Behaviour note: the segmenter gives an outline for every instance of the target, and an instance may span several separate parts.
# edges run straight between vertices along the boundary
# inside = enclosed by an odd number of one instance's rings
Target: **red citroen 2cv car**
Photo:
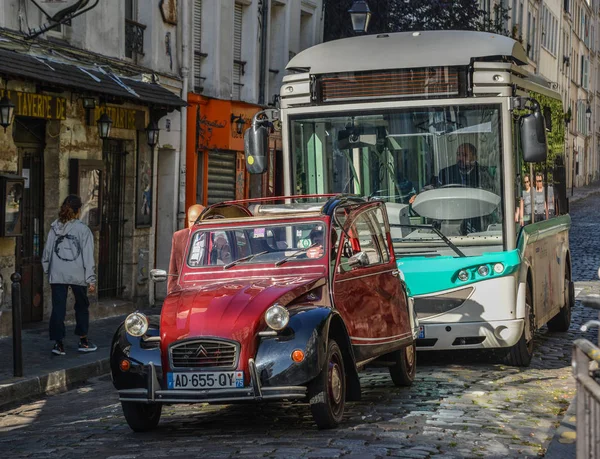
[[[134,431],[145,431],[157,427],[163,404],[192,403],[231,403],[243,401],[278,400],[295,400],[308,402],[318,428],[333,428],[342,420],[346,400],[359,400],[361,391],[358,371],[369,365],[388,366],[394,385],[405,386],[413,383],[416,366],[415,340],[418,327],[396,264],[384,204],[378,201],[368,202],[356,197],[342,196],[309,196],[278,198],[285,204],[266,204],[266,199],[227,202],[207,207],[190,232],[177,284],[165,299],[159,318],[137,312],[130,315],[116,332],[111,349],[112,378],[119,395],[126,421]],[[165,280],[168,275],[165,271],[152,270],[154,280]],[[300,198],[314,202],[289,203]]]

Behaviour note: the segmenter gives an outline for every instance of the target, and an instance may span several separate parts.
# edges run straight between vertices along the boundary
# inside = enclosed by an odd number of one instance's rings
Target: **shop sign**
[[[102,114],[106,112],[113,122],[112,127],[113,128],[132,130],[144,130],[146,126],[145,120],[146,116],[144,111],[116,106],[101,106],[95,109],[94,124],[95,124]]]
[[[49,95],[16,91],[6,91],[8,97],[15,106],[15,115],[20,116],[47,119],[48,120],[62,120],[66,119],[66,99]],[[4,96],[4,90],[0,90],[0,97]]]

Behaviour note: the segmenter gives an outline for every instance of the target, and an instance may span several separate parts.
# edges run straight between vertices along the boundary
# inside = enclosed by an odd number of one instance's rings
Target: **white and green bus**
[[[422,351],[474,349],[499,349],[508,364],[528,366],[533,353],[533,334],[546,323],[551,331],[565,331],[569,328],[573,296],[569,242],[570,220],[564,180],[564,126],[561,99],[548,83],[526,71],[527,55],[521,44],[509,38],[484,32],[432,31],[364,36],[323,43],[301,52],[290,61],[282,84],[279,110],[262,111],[246,134],[246,162],[249,173],[261,174],[269,168],[268,134],[280,127],[283,147],[283,187],[285,195],[344,193],[385,201],[398,265],[411,296],[421,326],[416,348]],[[522,185],[528,179],[533,186],[526,193]]]

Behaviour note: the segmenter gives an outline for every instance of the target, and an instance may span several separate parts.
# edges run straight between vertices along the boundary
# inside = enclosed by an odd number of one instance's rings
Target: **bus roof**
[[[386,69],[418,68],[434,66],[468,66],[473,58],[506,58],[516,64],[521,65],[527,63],[527,56],[522,44],[506,36],[483,32],[450,30],[441,31],[404,32],[354,37],[327,42],[303,50],[289,62],[285,69],[308,71],[312,74],[322,74],[367,71]]]

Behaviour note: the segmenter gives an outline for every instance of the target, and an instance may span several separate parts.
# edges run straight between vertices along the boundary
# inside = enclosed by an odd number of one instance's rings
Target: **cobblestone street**
[[[570,363],[572,341],[584,335],[578,329],[584,322],[597,316],[595,311],[587,310],[578,302],[574,311],[570,332],[550,334],[544,329],[536,336],[536,354],[529,368],[514,368],[497,364],[488,355],[439,354],[434,357],[420,354],[416,382],[412,388],[400,389],[393,385],[386,371],[372,371],[363,375],[363,398],[361,402],[349,404],[343,424],[338,430],[318,431],[314,425],[307,405],[273,404],[227,406],[188,406],[166,407],[158,429],[150,434],[133,434],[126,423],[109,377],[95,379],[69,392],[27,403],[0,414],[0,450],[3,456],[41,458],[190,458],[270,457],[279,458],[352,458],[405,457],[409,458],[542,457],[575,392]],[[573,204],[571,210],[573,221],[571,240],[573,272],[577,290],[598,288],[596,274],[600,261],[600,193]],[[593,341],[597,340],[595,332],[584,336]]]

